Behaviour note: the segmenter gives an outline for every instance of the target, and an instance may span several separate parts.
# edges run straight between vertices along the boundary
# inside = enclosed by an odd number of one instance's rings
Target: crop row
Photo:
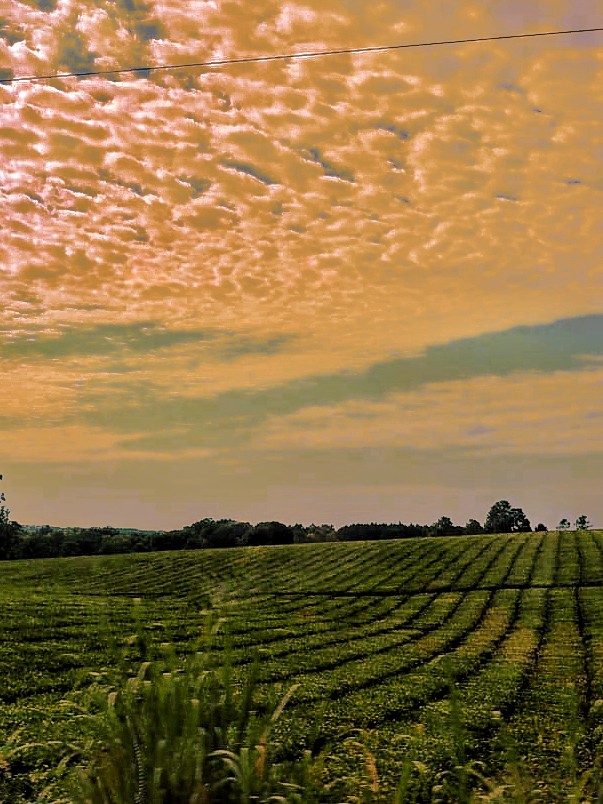
[[[336,634],[323,632],[320,637],[309,642],[307,633],[295,640],[290,640],[278,645],[276,651],[273,645],[264,645],[262,666],[264,672],[272,681],[285,678],[300,671],[317,673],[342,667],[348,675],[354,671],[349,665],[352,660],[369,661],[378,655],[396,652],[404,645],[407,652],[411,642],[427,633],[445,625],[462,601],[462,595],[426,596],[423,592],[401,600],[395,616],[370,622],[359,629],[347,625],[344,631]],[[453,566],[454,574],[448,579],[457,580],[469,575],[472,581],[480,585],[496,563],[502,553],[508,550],[509,545],[504,542],[493,542],[488,547],[465,553],[463,562],[456,561]],[[511,557],[515,558],[519,550],[515,546]],[[424,588],[431,588],[435,582],[427,582]],[[454,600],[454,606],[448,604],[449,600]]]
[[[522,534],[495,537],[483,536],[446,539],[412,539],[386,542],[303,545],[205,550],[134,555],[41,560],[33,562],[13,562],[10,568],[3,568],[3,575],[13,588],[22,585],[28,589],[31,582],[72,593],[135,597],[187,597],[202,602],[205,596],[222,596],[225,603],[245,597],[269,608],[271,593],[278,591],[308,595],[348,591],[399,590],[405,574],[413,569],[417,577],[404,580],[404,592],[421,591],[430,560],[439,555],[443,562],[455,555],[494,543],[507,545],[500,562],[492,567],[492,575],[483,582],[496,586],[515,549],[521,543],[526,562],[521,557],[504,583],[510,586],[531,583],[538,585],[572,584],[578,582],[577,541],[588,544],[589,559],[586,582],[597,582],[603,578],[603,558],[600,533],[552,533],[542,535]],[[533,550],[540,554],[532,578],[527,578],[521,566],[530,563]],[[452,568],[449,574],[442,573],[438,580],[441,589],[456,582]],[[318,612],[320,600],[313,602]]]
[[[405,756],[427,761],[435,768],[451,768],[458,759],[458,731],[464,735],[465,761],[485,758],[494,770],[501,770],[505,753],[513,746],[531,784],[544,784],[553,797],[563,794],[601,754],[603,735],[603,543],[602,534],[571,532],[409,540],[396,542],[308,545],[18,562],[0,565],[0,604],[4,618],[0,646],[0,729],[6,734],[23,727],[23,738],[68,734],[75,725],[64,716],[65,700],[82,701],[94,678],[117,679],[119,667],[130,673],[144,659],[159,656],[165,644],[184,654],[198,646],[207,605],[226,618],[225,632],[214,640],[215,661],[221,661],[227,649],[239,681],[259,654],[259,705],[273,693],[299,684],[275,731],[289,757],[306,748],[328,755],[332,777],[345,776],[351,758],[345,753],[358,728],[363,729],[368,748],[376,752],[382,784],[393,785]]]
[[[341,607],[341,598],[333,596],[323,602],[323,608],[335,612],[330,627],[322,620],[315,622],[308,620],[303,628],[293,633],[297,619],[289,612],[288,627],[266,633],[255,629],[250,634],[237,619],[234,624],[236,639],[231,656],[236,663],[243,657],[248,659],[254,648],[262,647],[264,666],[267,659],[286,658],[288,665],[303,667],[311,662],[318,670],[344,659],[346,654],[358,655],[357,640],[378,639],[381,650],[387,643],[396,646],[401,642],[400,629],[409,628],[404,611],[422,611],[424,605],[408,599],[407,595],[396,597],[394,592],[384,597],[371,597],[370,593],[357,598],[349,609],[349,602]],[[447,556],[443,566],[437,557],[429,563],[429,574],[423,576],[422,589],[432,589],[438,586],[442,575],[449,575],[445,583],[467,577],[466,583],[478,581],[489,571],[502,552],[508,549],[508,544],[495,542],[489,545],[476,544],[469,549],[457,555]],[[364,607],[365,615],[358,621],[358,607]],[[323,658],[322,649],[328,649],[328,658]],[[384,600],[387,610],[383,612]]]
[[[119,596],[107,607],[107,598],[98,598],[92,602],[87,598],[54,595],[52,603],[40,599],[14,599],[4,607],[4,638],[0,647],[0,667],[8,681],[0,693],[2,700],[16,700],[19,696],[54,690],[66,690],[99,662],[99,651],[106,653],[111,640],[113,657],[119,653],[119,641],[137,629],[137,623],[157,640],[193,646],[200,633],[200,617],[187,599],[159,598],[145,599],[138,608]],[[298,609],[282,614],[278,600],[258,613],[251,611],[243,617],[231,616],[231,639],[234,662],[247,661],[257,648],[263,649],[265,674],[272,677],[289,677],[292,666],[302,670],[312,665],[316,672],[346,661],[349,656],[361,661],[376,650],[382,652],[395,649],[409,637],[402,631],[415,626],[407,621],[407,612],[415,616],[425,608],[423,600],[391,597],[352,597],[344,599],[319,597],[324,617],[318,618],[307,611],[304,599],[298,600]],[[442,551],[435,542],[428,545],[431,559],[416,567],[405,566],[398,579],[421,580],[422,589],[458,582],[463,584],[480,583],[493,567],[506,565],[499,559],[502,554],[517,558],[517,545],[501,540],[474,540],[468,546],[452,543],[451,549]],[[363,578],[373,586],[374,569],[369,565]],[[16,666],[26,668],[22,673],[10,672]],[[361,645],[372,638],[374,644]],[[411,557],[418,550],[415,542]]]

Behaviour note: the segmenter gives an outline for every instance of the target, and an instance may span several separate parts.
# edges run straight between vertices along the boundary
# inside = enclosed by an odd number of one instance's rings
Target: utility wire
[[[472,38],[423,42],[393,45],[313,51],[265,56],[256,56],[154,66],[142,66],[109,70],[58,73],[53,75],[34,75],[0,79],[0,84],[8,84],[29,81],[41,81],[72,77],[85,77],[157,71],[210,67],[218,67],[237,64],[257,63],[350,54],[357,54],[381,52],[405,49],[461,44],[565,35],[603,31],[603,27],[562,30]]]

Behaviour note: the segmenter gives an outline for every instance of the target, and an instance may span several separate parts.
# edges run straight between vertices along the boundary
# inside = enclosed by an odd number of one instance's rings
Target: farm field
[[[226,651],[240,680],[258,655],[259,697],[298,685],[272,734],[282,756],[295,759],[308,751],[324,762],[325,801],[346,801],[373,786],[373,801],[391,801],[402,774],[408,776],[408,800],[431,800],[442,774],[460,765],[499,783],[515,773],[533,801],[567,801],[588,778],[590,797],[598,784],[593,774],[603,733],[603,532],[581,531],[244,548],[0,563],[0,801],[57,801],[70,768],[59,760],[86,735],[90,685],[117,682],[123,672],[136,672],[141,661],[160,657],[168,644],[182,656],[196,649],[208,608],[224,619],[224,629],[213,646],[217,662]]]

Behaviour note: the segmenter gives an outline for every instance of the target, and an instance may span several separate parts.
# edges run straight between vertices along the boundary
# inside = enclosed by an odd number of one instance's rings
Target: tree
[[[15,522],[10,520],[10,511],[4,504],[6,499],[4,493],[0,491],[0,560],[5,560],[11,557],[15,548],[21,526]],[[0,473],[0,481],[3,477]]]
[[[248,542],[249,533],[253,527],[247,522],[240,522],[229,519],[223,519],[216,522],[215,527],[207,536],[206,546],[220,548],[240,546],[245,546]]]
[[[442,536],[453,535],[455,532],[455,527],[451,519],[446,516],[441,516],[431,527],[431,533],[435,536]]]
[[[465,534],[470,535],[475,535],[483,533],[483,528],[481,524],[477,520],[472,518],[467,523],[464,528]]]
[[[547,532],[548,530],[545,524],[541,523],[538,523],[535,529],[535,532]]]
[[[569,520],[566,518],[562,518],[559,523],[557,527],[557,530],[568,530],[571,526]]]
[[[293,528],[277,521],[267,521],[258,523],[250,529],[248,543],[253,546],[262,545],[293,544]]]
[[[575,521],[576,530],[586,530],[590,527],[590,523],[586,515],[582,514]]]
[[[531,532],[531,527],[530,523],[522,509],[511,507],[510,503],[504,499],[495,503],[491,508],[487,516],[484,527],[486,533],[494,533]]]
[[[306,527],[300,524],[292,526],[294,542],[299,543],[312,543],[334,541],[336,540],[336,531],[333,525],[329,524],[325,524],[317,525],[313,523]]]

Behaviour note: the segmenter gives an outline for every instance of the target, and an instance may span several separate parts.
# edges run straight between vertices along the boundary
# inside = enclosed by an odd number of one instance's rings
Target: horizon
[[[180,525],[175,528],[155,529],[142,528],[130,525],[102,524],[97,523],[85,525],[53,525],[49,523],[42,524],[18,522],[25,529],[40,529],[48,527],[57,530],[83,530],[91,528],[111,528],[124,531],[135,531],[143,533],[147,533],[181,529],[204,519],[204,516],[199,519]],[[330,522],[282,522],[287,526],[292,527],[300,525],[305,528],[313,526],[321,527],[327,525],[334,527],[336,531],[345,526],[355,524],[367,525],[371,524],[386,525],[416,525],[428,527],[434,524],[439,517],[429,522],[416,522],[409,520],[405,522],[401,520],[393,521],[378,520],[357,522],[344,522],[338,525]],[[541,520],[531,519],[528,513],[524,511],[534,531],[538,524],[544,524],[549,532],[557,530],[561,520],[556,524],[550,526]],[[242,522],[255,526],[261,522],[280,521],[272,519],[252,521],[244,520],[236,520],[231,517],[221,517],[221,519]],[[570,526],[562,530],[579,530],[576,526],[576,520],[580,514],[573,518],[569,518]],[[603,530],[591,521],[586,513],[588,521],[587,530]],[[453,526],[464,527],[472,519],[477,517],[469,517],[466,522],[459,522],[453,521]],[[476,520],[483,526],[485,518]],[[212,516],[207,519],[214,519]]]
[[[105,520],[136,523],[134,530],[172,530],[203,516],[288,523],[433,522],[443,512],[457,523],[483,518],[497,498],[522,508],[533,524],[580,516],[603,523],[603,292],[603,241],[598,213],[603,189],[603,32],[111,76],[0,83],[0,206],[6,234],[0,246],[1,284],[0,470],[11,516],[17,521],[72,521],[63,527],[93,527]],[[372,46],[594,27],[601,17],[596,0],[500,1],[487,5],[465,0],[450,3],[384,0],[377,9],[365,0],[260,0],[251,7],[219,0],[15,0],[3,13],[0,78]]]

